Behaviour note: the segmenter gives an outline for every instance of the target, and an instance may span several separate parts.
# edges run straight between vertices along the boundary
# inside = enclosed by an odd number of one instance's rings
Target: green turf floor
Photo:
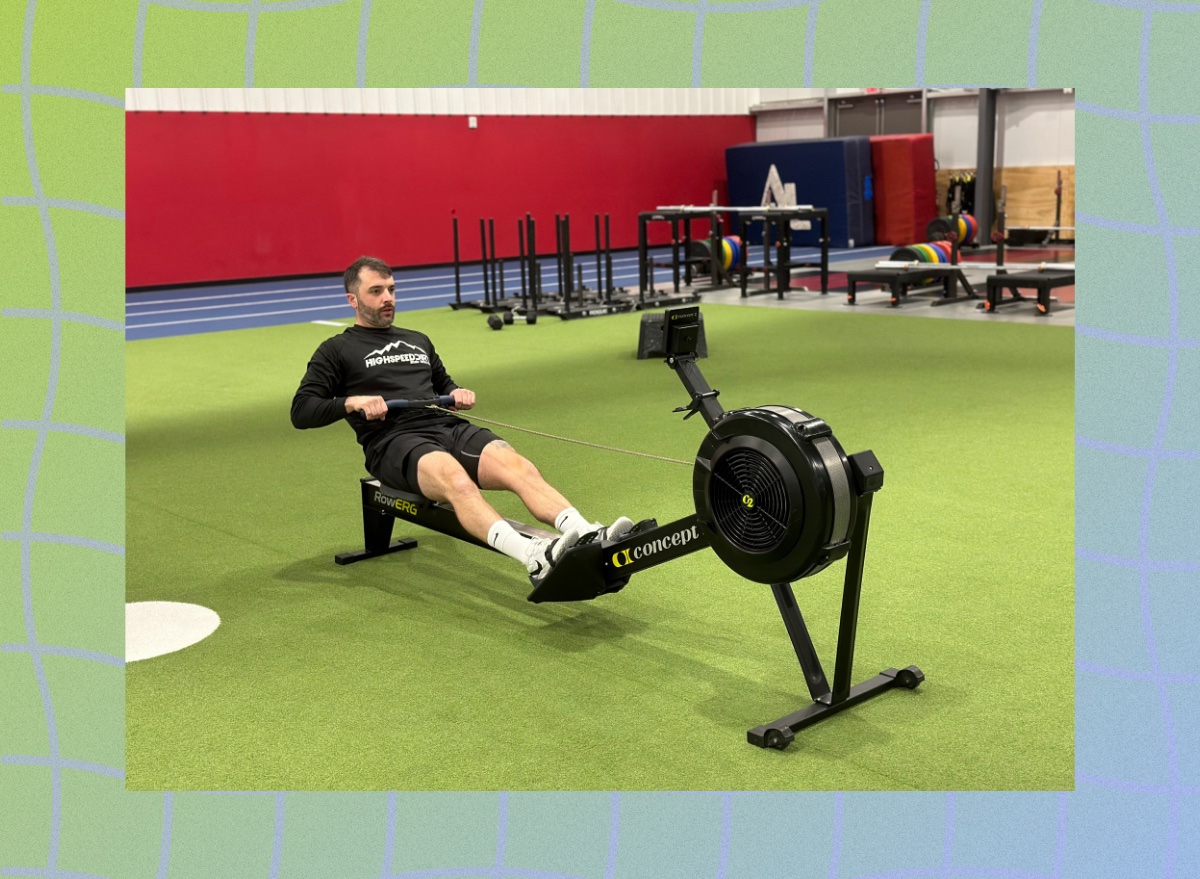
[[[920,665],[928,679],[917,691],[895,690],[802,732],[786,752],[748,746],[745,730],[803,707],[810,700],[769,588],[740,579],[707,550],[638,574],[622,592],[585,603],[533,605],[523,570],[508,558],[402,523],[396,533],[420,537],[419,549],[345,567],[333,565],[334,553],[361,546],[361,453],[347,424],[302,433],[289,426],[289,403],[311,353],[333,327],[301,325],[130,343],[127,352],[127,599],[174,600],[211,606],[223,621],[212,637],[182,652],[128,665],[126,778],[129,789],[567,789],[1070,789],[1073,785],[1073,332],[1059,327],[705,305],[708,357],[701,366],[726,408],[777,403],[802,407],[828,421],[848,453],[874,449],[887,474],[874,505],[858,639],[856,681],[890,666]],[[707,429],[670,411],[687,401],[682,385],[662,360],[637,360],[638,314],[487,330],[482,315],[444,310],[402,314],[403,322],[430,334],[454,378],[480,396],[473,414],[565,436],[683,459],[693,457]],[[501,430],[589,517],[672,520],[692,513],[690,468]],[[794,587],[828,673],[832,675],[843,564]],[[509,496],[492,497],[505,515],[527,518]]]

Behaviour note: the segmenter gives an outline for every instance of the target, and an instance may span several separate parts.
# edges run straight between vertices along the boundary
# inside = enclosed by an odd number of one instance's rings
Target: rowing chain
[[[692,466],[693,462],[624,449],[601,444],[588,442],[538,431],[496,421],[486,419],[473,415],[466,415],[462,412],[451,410],[431,404],[428,408],[487,424],[501,427],[505,429],[518,431],[542,437],[594,448],[655,460],[688,466]]]

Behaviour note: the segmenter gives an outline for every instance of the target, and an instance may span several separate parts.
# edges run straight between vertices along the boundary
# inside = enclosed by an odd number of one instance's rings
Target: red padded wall
[[[638,212],[663,204],[709,204],[714,188],[724,189],[724,147],[754,138],[751,116],[587,117],[479,117],[479,128],[469,130],[466,117],[132,112],[126,114],[126,283],[128,287],[340,271],[362,253],[375,255],[399,266],[452,261],[451,215],[459,216],[464,259],[479,259],[479,217],[495,217],[498,255],[516,255],[516,220],[529,211],[537,219],[539,251],[553,251],[555,213],[572,213],[572,243],[576,251],[593,247],[593,213],[611,213],[613,247],[636,246]]]
[[[926,226],[936,215],[937,209],[933,134],[906,135],[877,136],[871,138],[875,219],[875,239],[877,244],[907,245],[926,241]]]

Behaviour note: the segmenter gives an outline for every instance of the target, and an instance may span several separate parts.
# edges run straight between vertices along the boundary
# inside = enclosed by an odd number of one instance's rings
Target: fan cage
[[[717,528],[732,545],[743,551],[761,553],[776,549],[786,536],[791,510],[791,505],[785,482],[778,469],[766,455],[754,448],[734,448],[722,456],[714,466],[710,500]]]

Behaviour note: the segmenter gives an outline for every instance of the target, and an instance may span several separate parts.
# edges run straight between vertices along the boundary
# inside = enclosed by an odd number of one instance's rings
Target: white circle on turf
[[[178,651],[195,644],[212,634],[220,624],[220,617],[212,610],[202,606],[180,602],[150,601],[126,603],[126,662],[142,660]]]

